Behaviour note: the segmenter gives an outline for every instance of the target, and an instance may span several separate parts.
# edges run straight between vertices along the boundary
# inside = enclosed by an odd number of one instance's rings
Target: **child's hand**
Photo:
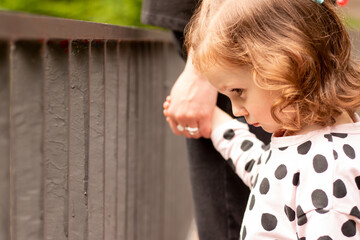
[[[196,139],[200,137],[200,135],[198,135],[199,129],[195,130],[190,127],[186,126],[177,125],[176,127],[178,132],[183,133],[183,132],[187,134],[183,134],[184,136],[194,138]],[[164,103],[163,104],[163,109],[164,107],[163,113],[166,118],[166,120],[171,126],[171,119],[169,115],[169,110],[171,103],[171,97],[169,96],[168,95]],[[181,134],[176,134],[179,135]],[[195,135],[197,136],[194,136]]]
[[[216,106],[214,109],[212,121],[212,130],[219,126],[220,125],[226,122],[233,120],[233,118],[218,107]],[[167,122],[171,121],[170,120],[168,116],[168,108],[170,107],[171,101],[171,97],[169,96],[168,95],[164,103],[163,104],[163,109],[164,107],[163,113],[166,118]]]
[[[171,97],[169,96],[168,95],[164,103],[163,104],[163,109],[164,107],[163,113],[166,118],[167,122],[171,121],[170,120],[168,116],[168,109],[170,105],[171,101]]]

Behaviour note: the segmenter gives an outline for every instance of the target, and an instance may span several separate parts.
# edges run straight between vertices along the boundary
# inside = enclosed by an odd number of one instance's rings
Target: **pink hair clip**
[[[341,6],[345,6],[348,2],[348,0],[336,0],[337,5]]]

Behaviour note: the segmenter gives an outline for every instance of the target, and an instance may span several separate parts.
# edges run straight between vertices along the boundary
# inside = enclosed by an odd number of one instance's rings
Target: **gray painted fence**
[[[162,115],[162,102],[183,66],[171,43],[168,33],[46,17],[0,12],[0,226],[0,240],[25,240],[169,240],[185,239],[192,217],[192,206],[185,150],[183,139],[173,137]]]

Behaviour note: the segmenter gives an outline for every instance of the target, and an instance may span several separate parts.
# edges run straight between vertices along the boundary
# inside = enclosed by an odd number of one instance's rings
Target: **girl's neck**
[[[280,137],[298,135],[304,135],[310,132],[318,130],[323,128],[322,126],[314,125],[310,125],[306,126],[302,129],[296,132],[291,132],[286,130],[280,131],[276,133],[275,134],[276,137]],[[351,116],[346,112],[343,112],[342,114],[335,118],[335,124],[331,126],[336,126],[349,123],[354,123],[355,121],[355,115]]]

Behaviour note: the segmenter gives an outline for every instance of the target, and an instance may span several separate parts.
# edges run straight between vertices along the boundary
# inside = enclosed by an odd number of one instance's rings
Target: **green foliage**
[[[143,26],[140,21],[141,5],[141,0],[0,0],[0,10],[6,10],[17,11],[37,14],[74,19],[120,25]]]
[[[348,17],[346,18],[345,18],[344,22],[345,26],[346,26],[350,29],[359,30],[360,28],[360,20],[358,18]]]

